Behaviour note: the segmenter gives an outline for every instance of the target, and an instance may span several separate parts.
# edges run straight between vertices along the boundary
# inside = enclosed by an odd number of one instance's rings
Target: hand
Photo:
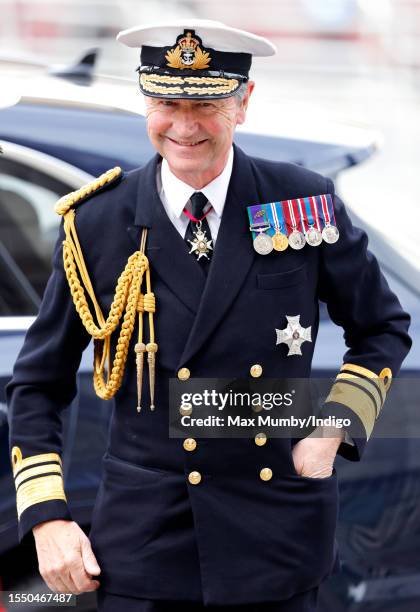
[[[53,592],[79,594],[90,591],[95,591],[99,586],[100,582],[91,578],[100,574],[100,569],[91,547],[89,539],[78,525],[72,521],[59,519],[47,521],[34,526],[32,531],[34,535],[38,557],[39,571],[46,584]]]
[[[344,438],[344,429],[319,427],[306,438],[299,441],[292,449],[292,456],[295,469],[299,475],[312,478],[325,478],[331,476],[333,471],[333,466],[337,450],[341,442]]]

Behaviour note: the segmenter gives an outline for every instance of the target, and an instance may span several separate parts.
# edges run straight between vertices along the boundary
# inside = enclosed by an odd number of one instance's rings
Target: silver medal
[[[253,246],[257,253],[264,255],[269,254],[273,249],[273,243],[272,238],[268,235],[262,232],[260,232],[256,237],[253,242]]]
[[[290,233],[290,234],[288,238],[289,242],[289,244],[293,249],[298,250],[302,249],[305,246],[306,242],[303,233],[295,229]]]
[[[305,235],[306,242],[311,246],[319,246],[322,242],[322,235],[320,231],[313,226],[310,226],[308,230]]]
[[[329,224],[328,224],[323,228],[322,233],[322,237],[324,241],[330,244],[332,244],[338,241],[339,237],[339,231],[336,226]]]

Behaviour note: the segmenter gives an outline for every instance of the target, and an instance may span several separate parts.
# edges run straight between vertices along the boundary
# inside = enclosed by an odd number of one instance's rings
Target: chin
[[[186,156],[180,155],[175,158],[167,157],[168,164],[174,169],[181,172],[192,171],[203,171],[203,160],[199,156],[193,157]]]

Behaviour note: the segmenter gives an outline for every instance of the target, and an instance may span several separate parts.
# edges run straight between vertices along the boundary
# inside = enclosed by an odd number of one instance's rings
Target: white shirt
[[[191,214],[191,206],[190,197],[195,191],[200,191],[207,197],[208,201],[204,209],[204,213],[212,207],[206,218],[209,224],[213,244],[215,244],[217,237],[232,171],[234,153],[231,146],[227,162],[221,174],[214,179],[203,188],[198,190],[184,182],[175,176],[170,169],[167,161],[164,158],[157,172],[157,178],[158,192],[169,218],[184,239],[188,224],[190,220],[188,216],[183,212],[184,206]]]

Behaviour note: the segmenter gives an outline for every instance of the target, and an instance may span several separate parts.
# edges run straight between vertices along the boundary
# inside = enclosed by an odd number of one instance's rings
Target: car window
[[[17,316],[36,314],[51,270],[51,260],[53,248],[57,237],[60,218],[54,211],[54,205],[58,198],[71,190],[68,185],[24,163],[0,156],[0,315]]]

